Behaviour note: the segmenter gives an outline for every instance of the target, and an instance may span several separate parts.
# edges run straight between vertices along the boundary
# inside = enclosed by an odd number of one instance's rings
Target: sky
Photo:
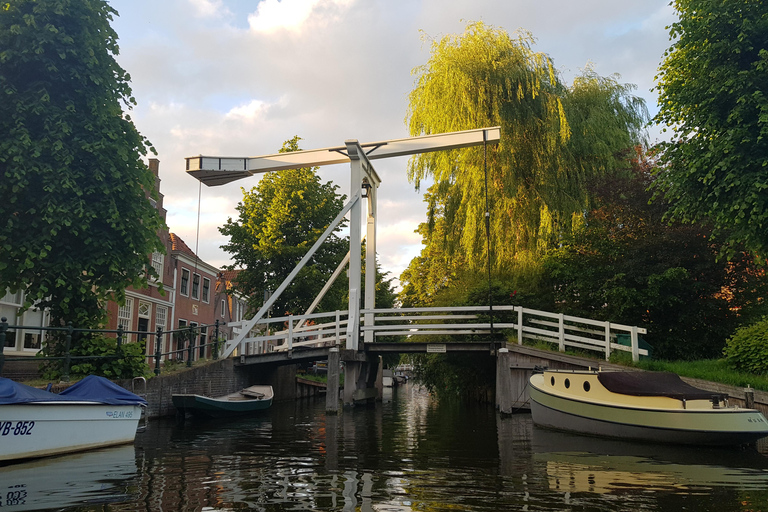
[[[276,153],[285,141],[298,134],[302,150],[341,146],[348,138],[362,143],[409,137],[405,121],[409,94],[414,84],[413,69],[428,63],[432,41],[463,32],[469,22],[480,21],[513,34],[520,30],[530,31],[536,40],[535,50],[549,55],[567,84],[589,63],[599,75],[620,75],[619,82],[637,85],[635,94],[645,99],[651,116],[657,111],[654,77],[670,42],[667,27],[677,19],[667,0],[140,0],[108,0],[118,13],[112,24],[119,37],[118,63],[130,74],[133,94],[138,104],[129,113],[139,131],[154,145],[160,164],[161,187],[170,230],[180,236],[204,261],[219,267],[231,263],[230,255],[219,249],[228,240],[216,229],[237,214],[235,207],[242,198],[241,186],[249,190],[259,182],[257,176],[217,187],[207,187],[185,173],[185,156],[258,156]],[[421,237],[413,231],[427,218],[423,194],[406,180],[407,156],[373,162],[382,182],[379,189],[378,252],[381,267],[396,279],[421,249]],[[340,192],[349,196],[349,164],[321,168],[321,178],[338,184]],[[660,137],[658,127],[648,129],[651,143]]]

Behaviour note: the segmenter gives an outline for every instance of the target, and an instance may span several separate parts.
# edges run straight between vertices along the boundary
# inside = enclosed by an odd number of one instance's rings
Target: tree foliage
[[[765,296],[768,292],[764,272],[743,251],[728,262],[716,258],[721,247],[712,240],[710,227],[700,224],[667,223],[662,221],[667,207],[662,202],[648,203],[652,180],[652,161],[640,160],[635,167],[633,175],[605,179],[595,186],[595,207],[586,213],[584,224],[544,258],[542,279],[536,291],[540,308],[595,319],[646,327],[649,333],[643,337],[654,347],[654,356],[667,359],[689,359],[719,357],[727,337],[737,326],[759,317],[766,312]]]
[[[330,183],[322,183],[315,169],[305,168],[268,173],[264,175],[258,185],[247,191],[243,189],[243,200],[237,205],[238,219],[230,218],[219,231],[231,240],[221,247],[232,255],[234,262],[231,268],[242,268],[235,283],[236,289],[248,297],[250,310],[254,312],[262,306],[265,291],[272,292],[280,285],[328,226],[342,208],[345,197],[336,193],[337,186]],[[300,272],[289,288],[278,298],[273,307],[274,315],[303,314],[348,251],[348,243],[334,233],[322,245],[310,261]],[[342,308],[345,286],[338,280],[319,308],[326,311]],[[300,138],[295,137],[284,143],[281,152],[297,151]]]
[[[117,36],[109,25],[115,11],[103,0],[21,0],[0,3],[0,176],[0,224],[0,288],[25,289],[28,303],[50,308],[53,322],[68,321],[80,327],[94,326],[104,317],[103,301],[115,295],[119,301],[127,285],[146,285],[145,270],[150,252],[164,250],[156,233],[163,223],[146,195],[154,190],[154,176],[141,159],[152,148],[122,109],[136,104],[129,85],[129,76],[114,60],[118,53]]]
[[[626,165],[626,151],[642,139],[642,130],[646,117],[644,101],[631,95],[632,86],[619,83],[617,77],[601,77],[588,67],[569,88],[561,81],[549,56],[533,51],[533,37],[525,32],[512,39],[506,32],[478,23],[470,23],[463,34],[434,41],[429,63],[413,71],[418,78],[411,94],[407,121],[412,136],[501,125],[501,143],[487,148],[487,160],[483,148],[425,153],[409,161],[409,176],[418,188],[428,178],[433,181],[424,196],[429,208],[428,222],[419,228],[425,247],[403,276],[404,292],[424,298],[468,270],[477,271],[484,267],[487,257],[485,225],[485,170],[488,177],[492,265],[501,272],[534,264],[539,255],[571,230],[573,219],[589,206],[588,180]]]
[[[655,119],[656,123],[669,126],[674,134],[671,141],[660,143],[661,163],[656,195],[665,197],[671,206],[669,218],[685,222],[705,221],[713,224],[717,234],[729,243],[732,253],[740,243],[764,257],[768,254],[768,3],[758,0],[717,1],[713,0],[676,0],[672,3],[680,18],[670,26],[670,35],[674,42],[666,52],[657,77],[660,110]]]

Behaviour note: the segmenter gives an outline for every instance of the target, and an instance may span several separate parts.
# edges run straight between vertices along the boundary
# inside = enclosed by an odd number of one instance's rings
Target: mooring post
[[[339,392],[340,370],[340,352],[338,347],[333,347],[329,349],[327,372],[326,403],[326,414],[337,414],[339,409]]]
[[[754,409],[754,389],[749,386],[745,389],[745,407],[749,409]]]

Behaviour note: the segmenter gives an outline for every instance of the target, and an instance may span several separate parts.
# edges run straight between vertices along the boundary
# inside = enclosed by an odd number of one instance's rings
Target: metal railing
[[[63,361],[62,370],[62,380],[68,381],[72,362],[86,360],[112,360],[131,357],[140,357],[147,360],[148,365],[154,359],[154,374],[159,375],[165,361],[186,361],[186,366],[191,366],[193,361],[200,358],[200,349],[211,348],[211,357],[218,360],[219,350],[224,342],[219,340],[220,329],[226,325],[218,320],[213,324],[203,324],[165,331],[160,326],[154,331],[142,331],[124,330],[120,325],[116,330],[75,328],[71,325],[59,327],[49,327],[14,325],[9,324],[4,316],[0,321],[0,358],[0,373],[6,361]],[[7,332],[23,329],[39,331],[64,333],[63,356],[5,356],[4,351]],[[82,355],[72,355],[72,344],[73,336],[78,333],[89,333],[115,335],[116,343],[115,354],[106,356]],[[133,334],[137,335],[140,342],[153,338],[155,348],[152,354],[145,354],[141,356],[132,356],[122,353],[122,348],[125,344],[134,342],[126,341],[126,337]],[[212,341],[198,344],[202,330],[213,326]],[[162,349],[166,340],[170,340],[170,347],[175,341],[177,348],[166,351]]]

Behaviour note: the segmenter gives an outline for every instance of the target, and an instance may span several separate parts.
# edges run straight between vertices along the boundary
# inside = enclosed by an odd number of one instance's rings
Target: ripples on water
[[[409,385],[398,389],[385,403],[346,411],[337,416],[325,416],[323,399],[276,404],[259,417],[228,421],[189,421],[181,427],[171,420],[152,421],[148,430],[137,435],[136,445],[0,468],[0,510],[143,510],[147,511],[324,510],[376,511],[615,510],[768,511],[768,461],[764,444],[756,451],[715,450],[626,443],[552,432],[534,427],[528,413],[501,419],[492,407],[437,403],[417,386]]]

